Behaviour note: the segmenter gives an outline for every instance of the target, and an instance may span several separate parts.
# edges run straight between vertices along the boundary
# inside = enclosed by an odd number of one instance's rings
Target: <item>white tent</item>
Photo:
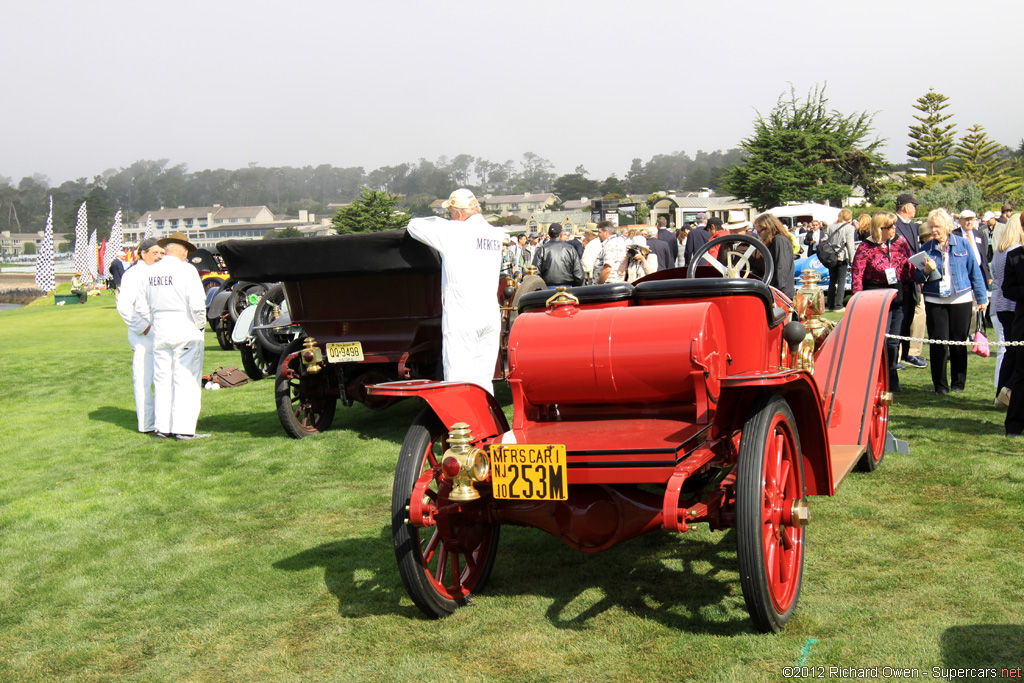
[[[827,225],[837,222],[840,209],[821,204],[809,203],[801,203],[776,207],[769,209],[765,213],[771,213],[791,227],[800,222],[809,222],[813,220],[824,221]]]

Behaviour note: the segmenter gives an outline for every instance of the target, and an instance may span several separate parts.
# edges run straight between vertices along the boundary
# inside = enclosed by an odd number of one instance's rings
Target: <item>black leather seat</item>
[[[574,287],[567,288],[567,292],[577,297],[581,305],[590,304],[609,303],[629,300],[633,294],[634,288],[632,284],[626,283],[609,283],[604,284]],[[518,306],[519,313],[545,308],[547,300],[557,292],[552,289],[546,289],[524,294],[520,300]]]
[[[633,297],[638,301],[654,301],[691,298],[706,298],[744,296],[752,296],[761,300],[764,306],[769,327],[773,327],[784,321],[787,316],[786,310],[776,307],[774,293],[768,285],[755,279],[706,278],[690,278],[642,281],[633,286]]]

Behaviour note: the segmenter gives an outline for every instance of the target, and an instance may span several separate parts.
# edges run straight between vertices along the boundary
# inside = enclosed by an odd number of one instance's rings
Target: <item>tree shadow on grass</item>
[[[1024,626],[1009,624],[977,624],[952,627],[943,632],[940,641],[940,647],[944,667],[950,669],[997,669],[996,677],[1004,669],[1016,671],[1016,677],[1020,677],[1021,671],[1019,667],[1024,666]],[[973,680],[977,677],[953,677],[948,680]]]
[[[605,552],[594,554],[583,553],[564,546],[560,541],[535,530],[505,527],[495,571],[485,593],[494,596],[540,595],[552,600],[546,616],[557,628],[585,630],[590,620],[611,609],[619,609],[680,631],[718,635],[733,635],[753,633],[753,627],[746,613],[738,578],[735,533],[731,531],[711,539],[681,538],[675,534],[654,532],[625,542]],[[545,557],[543,564],[536,561],[537,557]]]
[[[376,537],[353,538],[320,545],[276,562],[272,566],[276,569],[288,571],[303,571],[319,567],[324,570],[324,585],[338,599],[338,614],[344,617],[357,618],[372,615],[393,614],[414,617],[420,613],[415,606],[400,606],[400,600],[405,594],[399,579],[392,549],[390,525],[384,525]]]

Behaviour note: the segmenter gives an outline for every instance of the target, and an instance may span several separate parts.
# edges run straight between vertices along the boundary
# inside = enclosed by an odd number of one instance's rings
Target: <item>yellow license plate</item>
[[[331,363],[352,362],[362,362],[364,358],[360,342],[348,342],[344,343],[326,343],[327,359]]]
[[[494,497],[499,499],[520,500],[567,500],[567,458],[565,445],[496,445],[490,447],[491,473]]]

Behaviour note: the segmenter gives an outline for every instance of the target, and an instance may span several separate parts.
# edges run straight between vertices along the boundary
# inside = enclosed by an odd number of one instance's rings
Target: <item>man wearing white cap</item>
[[[473,382],[493,394],[493,379],[500,345],[500,311],[497,300],[496,291],[502,256],[502,241],[507,237],[503,231],[489,224],[482,216],[479,202],[469,189],[457,189],[442,205],[449,213],[451,221],[435,217],[411,219],[407,230],[413,238],[437,250],[442,257],[442,320],[444,376],[446,380]]]
[[[116,307],[119,314],[128,327],[128,339],[133,352],[132,368],[134,392],[139,432],[150,434],[155,433],[155,424],[153,382],[153,335],[149,322],[138,315],[136,304],[151,266],[162,258],[163,250],[158,244],[156,238],[146,238],[139,243],[138,248],[139,258],[134,265],[127,269],[122,277]]]
[[[201,402],[201,383],[206,317],[205,297],[201,279],[196,268],[187,262],[188,254],[196,249],[183,233],[178,232],[157,242],[165,250],[166,256],[147,271],[142,295],[137,304],[139,315],[152,325],[154,358],[155,412],[156,435],[165,438],[173,437],[185,441],[210,435],[195,433]]]
[[[987,230],[977,230],[977,214],[972,210],[968,209],[961,212],[959,221],[961,225],[952,232],[965,238],[972,248],[976,260],[980,265],[985,282],[987,286],[992,286],[992,279],[989,267],[988,252],[988,238],[986,234]]]

